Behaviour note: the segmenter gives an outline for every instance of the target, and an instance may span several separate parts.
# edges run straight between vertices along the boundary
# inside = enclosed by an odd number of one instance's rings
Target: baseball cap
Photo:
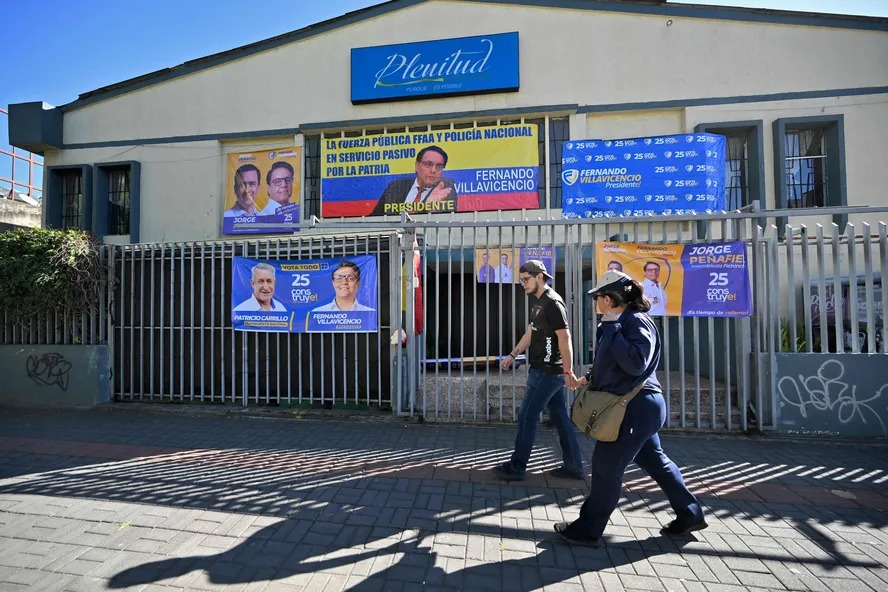
[[[519,271],[523,271],[532,275],[540,274],[549,279],[554,279],[547,271],[545,264],[541,260],[531,259],[533,260],[528,260],[521,265]]]
[[[631,288],[632,282],[631,277],[624,273],[616,270],[608,270],[599,277],[595,287],[587,293],[591,295],[608,292],[612,293],[626,291]]]

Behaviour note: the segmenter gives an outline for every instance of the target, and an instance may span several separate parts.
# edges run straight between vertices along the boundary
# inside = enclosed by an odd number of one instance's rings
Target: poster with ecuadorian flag
[[[322,142],[321,207],[322,217],[344,217],[411,214],[527,209],[539,209],[538,178],[539,174],[538,129],[537,124],[515,124],[459,129],[416,131],[344,138],[325,138]]]

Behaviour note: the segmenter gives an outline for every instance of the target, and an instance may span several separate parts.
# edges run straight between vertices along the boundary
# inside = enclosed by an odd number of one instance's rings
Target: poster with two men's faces
[[[225,202],[223,208],[222,233],[228,235],[285,232],[294,232],[294,228],[280,225],[300,222],[301,147],[289,146],[249,152],[231,153],[227,155]]]

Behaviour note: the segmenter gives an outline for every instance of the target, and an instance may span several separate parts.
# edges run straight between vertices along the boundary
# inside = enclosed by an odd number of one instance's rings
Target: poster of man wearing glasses
[[[290,261],[249,259],[238,257],[233,258],[232,303],[240,303],[232,308],[232,321],[235,330],[246,331],[302,333],[311,332],[374,332],[378,330],[378,264],[374,255],[357,255],[352,257]]]
[[[284,147],[250,152],[231,153],[227,155],[227,170],[225,182],[225,202],[223,210],[223,234],[288,233],[296,229],[278,226],[279,223],[298,223],[300,219],[299,205],[301,173],[301,149],[297,147]]]
[[[421,130],[321,139],[321,217],[391,216],[502,210],[537,209],[541,206],[538,188],[539,167],[538,125],[528,123],[465,128]]]

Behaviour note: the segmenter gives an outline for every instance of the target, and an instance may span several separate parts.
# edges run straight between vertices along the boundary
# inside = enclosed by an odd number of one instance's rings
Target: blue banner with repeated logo
[[[310,332],[374,332],[378,330],[378,264],[374,255],[357,255],[352,257],[290,261],[263,260],[234,257],[232,280],[232,321],[235,330],[247,331],[303,333]]]
[[[519,89],[518,32],[390,45],[351,49],[351,99],[354,104],[395,100],[416,99],[452,95],[512,91]]]
[[[726,139],[722,136],[703,133],[618,140],[596,140],[568,141],[563,144],[562,175],[563,219],[627,216],[680,215],[725,210],[725,160]]]

